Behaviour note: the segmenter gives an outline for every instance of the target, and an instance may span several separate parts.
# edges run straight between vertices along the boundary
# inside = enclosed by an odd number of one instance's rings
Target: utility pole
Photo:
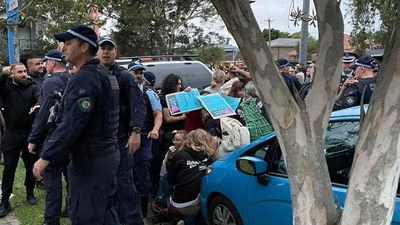
[[[307,45],[309,33],[308,32],[308,24],[310,22],[303,18],[302,20],[301,35],[300,45],[299,60],[299,64],[305,66],[307,63]],[[302,13],[305,18],[308,18],[309,16],[310,0],[303,0],[303,8]]]
[[[268,22],[268,30],[269,34],[268,35],[269,39],[268,46],[271,47],[271,30],[270,23],[273,21],[269,18],[266,20],[264,20]]]

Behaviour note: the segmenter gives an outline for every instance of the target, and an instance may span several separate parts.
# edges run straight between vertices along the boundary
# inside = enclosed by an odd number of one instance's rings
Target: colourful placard
[[[174,93],[166,95],[166,99],[167,105],[171,115],[181,114],[181,113],[202,109],[203,107],[198,98],[200,95],[198,89],[192,89],[190,92],[186,91]]]
[[[199,99],[202,104],[207,111],[208,111],[213,118],[214,119],[216,119],[227,116],[234,115],[236,114],[234,110],[232,108],[222,96],[217,93],[213,94],[211,94],[204,96],[200,96]]]
[[[239,98],[232,97],[223,95],[222,96],[235,112],[240,103],[241,99]]]

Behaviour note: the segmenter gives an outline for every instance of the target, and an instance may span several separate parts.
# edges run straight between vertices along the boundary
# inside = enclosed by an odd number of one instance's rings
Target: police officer
[[[136,186],[141,198],[141,207],[143,216],[146,217],[147,213],[150,184],[150,174],[152,155],[152,140],[157,140],[159,136],[159,131],[162,124],[163,117],[162,116],[162,107],[158,95],[150,87],[154,86],[156,79],[154,74],[147,71],[143,72],[144,68],[141,64],[131,65],[130,67],[130,72],[134,74],[143,87],[143,93],[145,97],[147,110],[146,119],[142,130],[141,139],[141,144],[139,150],[134,155],[134,178]]]
[[[141,139],[140,133],[143,126],[146,113],[145,105],[142,93],[135,78],[125,69],[117,64],[115,61],[117,54],[117,46],[114,40],[109,37],[102,37],[98,40],[99,46],[99,50],[97,54],[101,64],[108,68],[117,79],[120,89],[119,105],[120,109],[120,115],[118,135],[118,144],[121,155],[121,161],[117,176],[117,183],[116,204],[118,214],[121,224],[131,225],[139,225],[143,224],[143,219],[140,210],[139,204],[140,200],[132,178],[132,168],[134,164],[133,159],[133,153],[137,151],[140,145]]]
[[[356,60],[355,64],[350,67],[354,72],[354,77],[346,79],[341,88],[339,93],[336,97],[336,101],[335,103],[334,110],[342,109],[355,106],[362,104],[361,103],[362,96],[364,96],[363,101],[364,104],[368,104],[370,100],[372,94],[375,87],[375,83],[374,70],[376,67],[376,62],[371,56],[365,55]]]
[[[112,203],[116,189],[115,176],[119,165],[120,155],[118,150],[116,137],[118,129],[119,109],[119,93],[117,80],[100,63],[95,57],[98,50],[97,36],[93,29],[82,25],[73,27],[65,32],[54,35],[57,40],[64,43],[63,50],[66,61],[70,62],[77,68],[77,72],[71,77],[65,90],[61,105],[61,120],[57,123],[56,128],[43,146],[40,158],[35,164],[33,171],[37,179],[42,179],[42,173],[48,165],[55,165],[64,161],[66,157],[70,154],[71,161],[68,167],[69,191],[69,216],[73,225],[83,224],[88,225],[110,225],[119,224],[117,216]]]
[[[353,77],[353,70],[350,68],[354,63],[356,59],[357,55],[354,53],[349,52],[345,52],[343,56],[342,61],[343,65],[341,78],[340,82],[339,87],[340,88],[346,80]]]
[[[289,75],[289,73],[290,65],[288,60],[283,58],[278,58],[276,61],[276,65],[277,65],[280,72],[282,76],[292,95],[294,96],[295,91],[298,92],[300,91],[302,85],[301,84],[298,79],[294,76]]]
[[[27,139],[31,129],[32,124],[34,120],[35,109],[38,109],[40,102],[40,87],[27,76],[27,71],[25,65],[18,62],[11,66],[11,76],[2,74],[0,78],[0,96],[3,100],[4,112],[4,117],[6,125],[1,148],[4,158],[4,167],[1,185],[2,193],[0,208],[0,217],[6,216],[11,210],[9,199],[13,189],[14,178],[20,155],[24,162],[26,171],[25,177],[26,195],[27,204],[34,205],[37,203],[37,199],[34,195],[35,179],[31,172],[37,156],[29,154],[27,147]]]
[[[41,107],[35,119],[28,141],[29,142],[28,149],[32,154],[36,154],[37,147],[41,145],[52,130],[55,129],[55,122],[58,112],[59,104],[63,92],[66,86],[70,76],[66,71],[66,63],[63,56],[63,52],[56,50],[50,50],[41,61],[46,63],[45,66],[49,76],[44,82],[42,86],[42,102]],[[66,172],[67,159],[59,165],[54,165],[47,167],[44,173],[44,180],[46,187],[46,194],[44,220],[46,225],[59,225],[60,223],[62,200],[62,186],[61,175],[63,171]]]

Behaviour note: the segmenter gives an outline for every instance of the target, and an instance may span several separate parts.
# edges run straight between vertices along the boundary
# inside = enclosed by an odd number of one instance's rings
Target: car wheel
[[[240,216],[235,207],[227,198],[220,196],[216,196],[211,202],[208,209],[208,224],[211,225],[243,225],[242,218],[241,220]]]

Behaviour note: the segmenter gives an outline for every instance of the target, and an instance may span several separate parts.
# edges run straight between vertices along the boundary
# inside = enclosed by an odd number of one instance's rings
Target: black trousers
[[[69,190],[68,203],[69,211],[69,215],[72,225],[119,225],[118,216],[114,208],[114,201],[116,190],[116,175],[120,160],[120,151],[115,151],[111,153],[110,153],[90,159],[90,166],[83,171],[81,165],[75,163],[74,159],[71,160],[68,168]]]
[[[68,189],[68,183],[67,168],[68,160],[66,160],[64,164],[61,164],[47,167],[44,172],[44,182],[46,186],[45,210],[44,217],[45,221],[49,224],[60,224],[61,213],[62,205],[62,175],[63,173],[67,184]]]
[[[34,163],[37,161],[37,155],[30,154],[28,151],[27,146],[28,145],[27,140],[30,130],[14,130],[6,129],[3,137],[2,144],[2,148],[4,160],[4,167],[1,186],[2,190],[2,199],[8,201],[13,189],[13,187],[16,169],[18,165],[20,155],[25,165],[25,181],[24,183],[26,188],[27,194],[33,194],[34,189],[36,180],[33,175],[32,171]]]

